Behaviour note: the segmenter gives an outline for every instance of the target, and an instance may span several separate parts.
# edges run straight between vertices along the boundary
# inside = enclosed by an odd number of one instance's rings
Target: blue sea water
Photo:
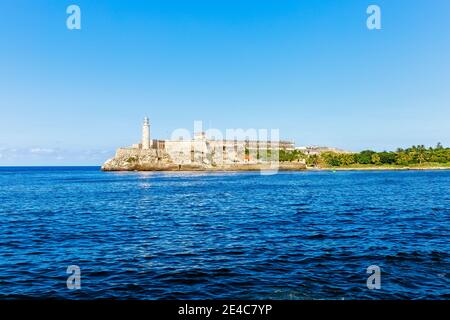
[[[0,168],[0,298],[57,298],[80,299],[108,298],[127,299],[206,299],[214,298],[271,299],[450,299],[450,171],[294,172],[265,176],[256,172],[226,173],[105,173],[94,167],[82,168]],[[81,270],[81,290],[69,290],[66,285],[68,265],[78,265]],[[368,276],[366,270],[371,264],[381,267],[381,290],[368,290],[366,283]]]

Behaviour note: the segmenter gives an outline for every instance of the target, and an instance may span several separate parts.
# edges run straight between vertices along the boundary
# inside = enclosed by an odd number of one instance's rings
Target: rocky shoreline
[[[102,171],[268,171],[272,170],[285,171],[295,171],[306,170],[306,165],[301,162],[286,162],[272,163],[268,162],[254,163],[241,163],[243,162],[234,163],[212,164],[207,162],[201,163],[175,163],[171,158],[169,154],[165,152],[153,149],[148,150],[124,148],[119,148],[114,157],[105,162],[101,168]]]
[[[102,166],[101,170],[104,171],[175,171],[194,171],[217,172],[223,172],[227,171],[231,172],[236,171],[272,171],[270,170],[279,171],[303,171],[308,170],[304,164],[287,164],[281,163],[277,166],[271,166],[267,164],[239,164],[233,165],[211,166],[182,165],[139,165],[127,167],[120,167]]]

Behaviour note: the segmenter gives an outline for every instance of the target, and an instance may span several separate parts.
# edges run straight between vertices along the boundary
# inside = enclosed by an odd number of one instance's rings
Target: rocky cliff
[[[153,149],[147,149],[121,148],[116,151],[115,157],[106,161],[102,167],[102,171],[166,171],[179,170],[181,169],[180,165],[174,163],[166,152]],[[191,166],[194,168],[199,166]]]

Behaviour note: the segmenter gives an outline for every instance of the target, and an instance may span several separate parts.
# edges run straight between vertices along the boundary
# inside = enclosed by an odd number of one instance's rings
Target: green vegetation
[[[279,161],[283,161],[285,162],[289,161],[290,162],[297,161],[305,159],[305,155],[300,151],[298,150],[288,151],[281,149],[279,152]]]
[[[450,167],[450,148],[444,148],[439,142],[436,147],[427,148],[423,145],[415,146],[405,149],[398,149],[394,152],[382,151],[384,152],[377,152],[370,150],[365,150],[358,153],[347,153],[325,152],[319,154],[307,155],[297,150],[289,152],[290,151],[280,150],[279,157],[279,161],[305,161],[308,166],[318,167],[355,168],[381,167],[390,168],[409,167],[413,168],[440,167]]]
[[[133,163],[137,161],[137,158],[135,157],[128,157],[130,158],[126,159],[126,162],[129,163]]]

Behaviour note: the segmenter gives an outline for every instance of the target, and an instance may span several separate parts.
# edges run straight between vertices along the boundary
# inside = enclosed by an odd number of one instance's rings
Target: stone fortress
[[[142,129],[142,141],[129,147],[119,148],[113,158],[106,161],[102,167],[103,171],[184,171],[207,170],[261,170],[275,167],[282,170],[298,170],[305,169],[304,163],[292,163],[279,166],[277,153],[281,150],[291,151],[295,149],[294,142],[288,141],[252,140],[248,138],[240,139],[217,139],[208,136],[203,132],[194,133],[194,138],[186,138],[180,137],[176,139],[166,140],[151,139],[149,118],[145,117]]]

